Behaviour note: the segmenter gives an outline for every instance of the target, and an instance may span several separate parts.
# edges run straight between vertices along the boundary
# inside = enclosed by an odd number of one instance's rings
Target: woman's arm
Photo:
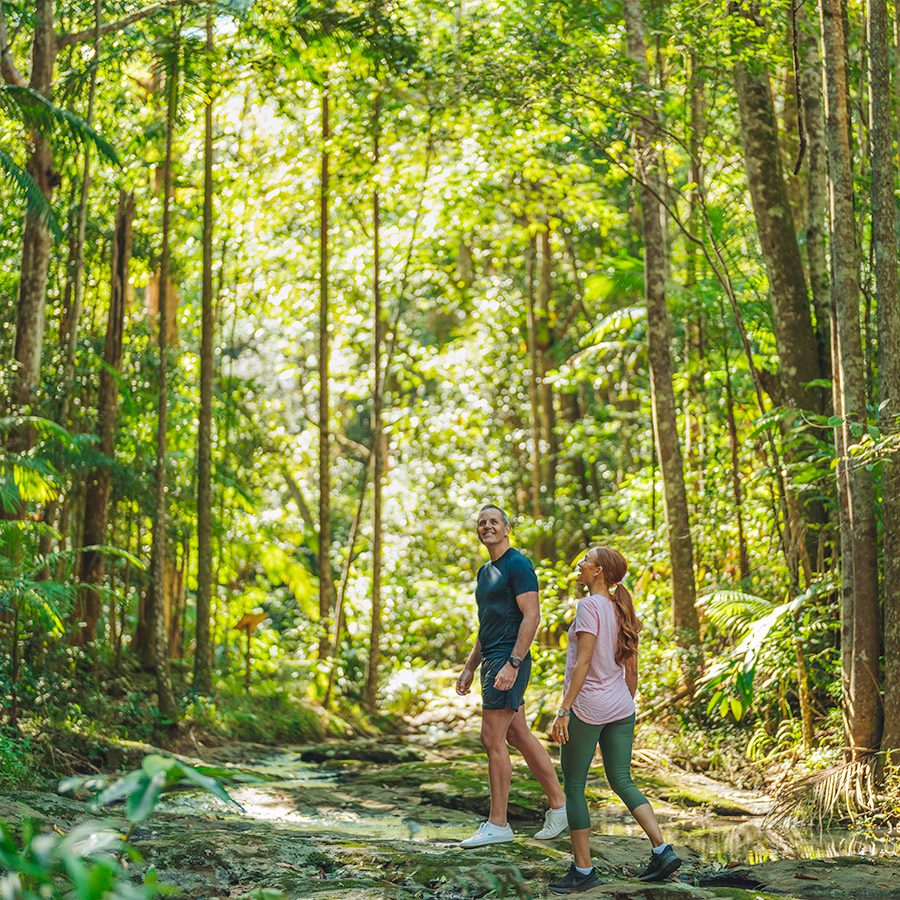
[[[561,703],[560,710],[570,711],[585,681],[590,665],[597,636],[590,632],[584,631],[577,634],[576,659],[568,686]],[[556,717],[551,727],[551,737],[559,743],[565,743],[568,739],[568,715]]]

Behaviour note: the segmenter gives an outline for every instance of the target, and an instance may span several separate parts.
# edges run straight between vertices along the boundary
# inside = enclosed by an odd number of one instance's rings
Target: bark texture
[[[898,435],[900,421],[900,293],[898,289],[898,267],[895,186],[896,173],[892,148],[893,137],[892,116],[890,28],[886,0],[868,0],[867,9],[869,40],[872,194],[872,220],[878,324],[879,422],[883,436]],[[900,751],[900,451],[885,456],[882,469],[882,486],[884,625],[884,729],[881,749]]]
[[[846,12],[843,0],[820,0],[820,16],[825,64],[826,104],[826,136],[829,171],[829,192],[831,227],[834,390],[835,413],[843,420],[835,430],[841,520],[842,649],[848,746],[854,757],[863,756],[879,747],[881,732],[881,701],[878,688],[880,643],[874,489],[871,474],[864,465],[851,462],[848,451],[855,438],[854,429],[863,434],[866,424],[866,387],[860,323],[859,254],[856,242],[850,114],[845,31]]]
[[[200,405],[198,425],[197,540],[197,573],[196,630],[193,687],[198,694],[210,694],[212,686],[212,654],[210,620],[212,603],[212,431],[215,317],[213,299],[212,261],[213,217],[213,108],[211,98],[204,106],[204,205],[203,210],[200,375]],[[213,61],[213,16],[210,8],[206,21],[206,50],[210,65]]]
[[[135,209],[134,195],[120,192],[112,247],[111,270],[111,291],[103,355],[104,366],[101,370],[98,392],[98,427],[100,451],[109,462],[95,468],[89,475],[85,496],[82,546],[86,548],[81,554],[79,578],[83,585],[78,594],[75,617],[78,625],[74,640],[75,644],[85,644],[95,640],[100,610],[100,596],[96,586],[100,584],[104,573],[104,555],[90,547],[106,543],[111,476],[110,465],[115,453],[115,433],[118,410],[118,385],[116,377],[121,368],[124,322],[132,244],[132,225]]]
[[[330,559],[331,537],[331,447],[329,427],[330,421],[330,344],[328,331],[329,325],[329,158],[330,122],[329,96],[327,86],[322,93],[321,111],[323,148],[321,158],[320,193],[320,258],[319,311],[319,513],[318,536],[319,609],[319,658],[327,658],[330,648],[330,619],[334,603],[334,589]]]
[[[672,568],[673,620],[678,644],[687,651],[696,648],[699,624],[696,607],[693,550],[685,488],[682,456],[678,433],[670,351],[672,333],[666,301],[665,284],[667,261],[661,202],[665,181],[657,148],[658,126],[654,113],[648,112],[637,121],[635,151],[641,199],[644,248],[645,289],[648,319],[648,344],[654,429],[663,478],[667,529]],[[646,93],[649,87],[643,14],[640,0],[625,0],[624,8],[628,53],[634,65],[635,76],[639,86]]]

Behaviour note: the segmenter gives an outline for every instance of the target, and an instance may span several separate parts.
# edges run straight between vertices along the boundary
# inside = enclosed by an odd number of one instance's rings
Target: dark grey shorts
[[[483,659],[481,666],[480,673],[483,709],[501,709],[505,708],[517,710],[524,704],[524,694],[530,678],[532,660],[529,652],[523,660],[515,682],[510,690],[500,691],[494,687],[494,680],[496,676],[508,660],[508,655],[490,657]]]

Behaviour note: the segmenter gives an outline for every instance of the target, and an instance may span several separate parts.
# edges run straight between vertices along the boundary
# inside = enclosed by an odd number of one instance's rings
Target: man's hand
[[[554,719],[550,729],[550,736],[552,740],[561,745],[567,743],[569,738],[568,729],[568,717],[563,717],[557,716]]]
[[[494,686],[497,690],[506,691],[512,688],[518,676],[518,670],[512,666],[508,661],[501,669],[495,677]]]
[[[474,676],[474,671],[467,668],[464,668],[456,683],[456,692],[460,695],[467,695],[470,691]]]

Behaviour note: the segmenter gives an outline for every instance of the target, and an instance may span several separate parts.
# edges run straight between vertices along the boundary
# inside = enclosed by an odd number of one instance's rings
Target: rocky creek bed
[[[568,866],[568,840],[541,842],[529,837],[539,826],[543,808],[541,791],[522,764],[516,766],[509,816],[519,838],[513,843],[466,851],[456,845],[487,813],[486,765],[475,733],[468,732],[450,738],[406,744],[361,740],[276,749],[237,744],[204,752],[204,761],[226,768],[228,789],[244,811],[231,810],[210,796],[187,792],[168,796],[131,840],[162,880],[184,898],[244,898],[261,889],[279,891],[288,898],[471,898],[484,896],[545,897],[547,881]],[[767,800],[717,783],[705,777],[644,764],[637,767],[636,779],[654,802],[667,834],[686,861],[677,878],[661,885],[642,885],[632,875],[645,861],[648,845],[601,780],[599,770],[589,789],[594,821],[592,847],[604,883],[582,896],[633,898],[846,898],[864,900],[900,899],[900,839],[841,833],[821,835],[799,831],[773,832],[761,827]],[[0,796],[0,820],[18,821],[28,817],[46,827],[64,828],[91,817],[85,803],[50,793],[29,791]],[[125,830],[114,808],[110,819]]]

